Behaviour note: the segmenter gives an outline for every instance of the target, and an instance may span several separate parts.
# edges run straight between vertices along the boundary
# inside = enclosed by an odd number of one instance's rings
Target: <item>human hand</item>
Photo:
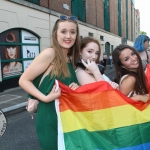
[[[91,61],[88,59],[87,58],[87,63],[85,63],[85,61],[83,59],[81,60],[83,64],[90,73],[94,74],[94,72],[98,71],[99,73],[99,69],[96,63],[94,62],[96,61]]]
[[[115,89],[119,89],[119,85],[117,83],[110,81],[107,82]]]
[[[72,90],[75,90],[80,86],[76,83],[72,82],[69,86]]]
[[[149,100],[149,94],[144,94],[146,95],[137,95],[130,97],[132,100],[137,101],[141,101],[145,103]]]
[[[61,95],[61,90],[59,87],[56,92],[56,85],[54,85],[51,91],[46,97],[45,102],[47,102],[47,103],[59,98]]]

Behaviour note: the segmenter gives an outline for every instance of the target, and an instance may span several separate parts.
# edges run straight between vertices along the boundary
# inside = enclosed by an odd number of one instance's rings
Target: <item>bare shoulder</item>
[[[51,57],[55,56],[55,50],[52,48],[47,48],[43,50],[42,50],[40,54],[43,56],[50,58]]]
[[[76,75],[83,77],[81,78],[85,77],[84,78],[88,77],[92,78],[90,77],[94,78],[89,72],[82,69],[83,68],[78,68],[76,71]]]
[[[79,67],[76,71],[76,75],[78,76],[82,76],[89,73],[86,72],[86,71],[80,68]]]
[[[29,80],[33,80],[34,79],[39,75],[44,72],[53,61],[55,57],[55,53],[54,49],[50,48],[47,48],[42,51],[41,52],[32,62],[28,67],[24,73],[23,75],[29,78],[31,79]],[[32,71],[32,75],[31,73]]]
[[[123,94],[127,95],[133,90],[135,85],[136,79],[134,76],[128,75],[130,76],[128,76],[125,78],[123,80],[121,84],[120,86],[119,84],[119,89]]]
[[[129,75],[127,76],[123,79],[122,84],[125,84],[129,86],[134,85],[136,81],[136,78],[133,76]]]
[[[37,56],[33,62],[40,63],[44,63],[44,65],[48,66],[45,64],[49,64],[54,60],[55,56],[55,52],[53,48],[47,48],[43,50],[42,50],[40,54]]]
[[[88,73],[84,70],[80,68],[77,70],[76,69],[76,74],[78,81],[80,85],[84,85],[90,83],[96,82],[95,78]]]

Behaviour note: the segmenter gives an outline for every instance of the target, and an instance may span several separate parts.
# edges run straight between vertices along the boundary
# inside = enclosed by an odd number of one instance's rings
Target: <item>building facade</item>
[[[104,51],[109,55],[116,46],[120,44],[127,44],[132,46],[134,39],[138,36],[139,32],[139,12],[134,7],[134,2],[131,0],[79,0],[6,0],[1,0],[0,3],[0,69],[0,91],[17,86],[18,86],[18,80],[21,73],[25,71],[25,70],[35,57],[44,49],[50,46],[51,34],[52,29],[55,22],[60,15],[65,15],[69,16],[74,15],[78,17],[78,21],[80,30],[80,36],[83,37],[88,36],[92,36],[100,41],[101,47],[101,55]],[[16,48],[18,52],[18,56],[15,60],[15,65],[17,64],[21,67],[16,68],[10,72],[6,68],[5,72],[3,69],[11,65],[14,60],[7,59],[6,55],[6,47],[10,47],[11,44]],[[8,42],[8,41],[12,40],[13,44]]]
[[[138,9],[134,9],[134,15],[135,13],[134,18],[135,21],[134,22],[134,28],[135,38],[139,35],[140,31],[140,13]]]

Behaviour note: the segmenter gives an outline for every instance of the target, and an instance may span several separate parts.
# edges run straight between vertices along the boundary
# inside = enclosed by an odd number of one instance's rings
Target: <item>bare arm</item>
[[[119,89],[123,94],[128,95],[133,89],[134,88],[136,79],[132,76],[127,76],[122,82],[119,88]],[[149,98],[149,95],[147,94],[143,95],[137,95],[130,97],[132,100],[136,101],[140,101],[147,102]]]
[[[55,52],[52,48],[48,48],[44,50],[43,50],[33,61],[30,65],[22,75],[19,80],[19,85],[28,93],[40,100],[44,102],[49,102],[60,96],[60,90],[59,88],[58,92],[54,92],[55,88],[55,85],[53,88],[51,92],[46,96],[42,93],[33,85],[32,81],[46,70],[50,64],[53,60],[55,56]]]
[[[125,78],[119,86],[119,90],[125,95],[128,95],[134,88],[136,80],[135,77],[131,76],[129,76],[125,77]]]
[[[144,94],[146,95],[136,95],[130,98],[133,99],[135,101],[141,101],[146,103],[149,99],[149,94]]]

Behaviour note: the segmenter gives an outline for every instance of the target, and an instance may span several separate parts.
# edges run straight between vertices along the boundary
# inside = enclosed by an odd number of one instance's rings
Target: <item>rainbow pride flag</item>
[[[150,100],[146,103],[140,102],[136,102],[130,99],[117,90],[112,89],[112,88],[105,80],[100,82],[93,83],[82,86],[74,91],[69,88],[63,84],[59,82],[60,88],[61,86],[62,95],[59,100],[56,100],[56,107],[58,115],[58,149],[61,150],[150,150],[150,105]]]

